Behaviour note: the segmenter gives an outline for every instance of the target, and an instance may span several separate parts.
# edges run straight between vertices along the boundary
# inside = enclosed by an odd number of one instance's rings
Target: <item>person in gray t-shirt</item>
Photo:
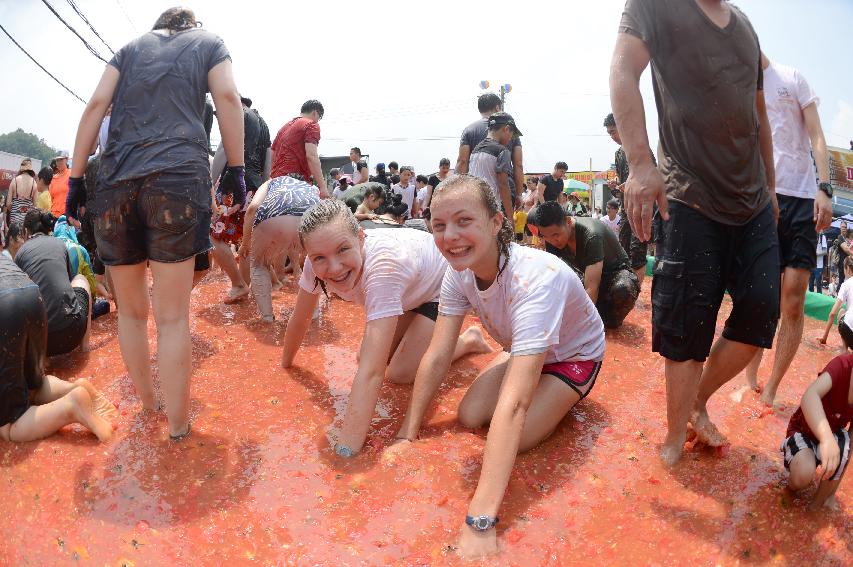
[[[474,148],[487,137],[488,130],[488,119],[492,114],[503,111],[503,105],[499,97],[493,93],[488,93],[478,97],[478,109],[481,115],[480,119],[468,125],[462,132],[455,173],[460,174],[469,173],[469,161]],[[510,153],[510,160],[512,164],[512,170],[509,179],[511,194],[516,195],[516,189],[524,186],[523,161],[523,155],[520,137],[513,137],[506,145]]]

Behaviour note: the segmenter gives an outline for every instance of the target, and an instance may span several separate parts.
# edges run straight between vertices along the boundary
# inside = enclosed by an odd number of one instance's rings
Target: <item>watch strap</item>
[[[467,515],[465,519],[466,524],[478,531],[486,531],[494,527],[499,521],[498,517],[493,518],[485,515],[477,516],[473,516]]]

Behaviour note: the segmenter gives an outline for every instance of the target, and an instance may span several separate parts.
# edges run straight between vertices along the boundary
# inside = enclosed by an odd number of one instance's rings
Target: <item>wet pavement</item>
[[[168,442],[164,415],[143,413],[120,357],[115,313],[95,321],[92,339],[95,351],[51,359],[51,373],[66,379],[88,377],[119,407],[115,440],[104,446],[77,425],[41,442],[13,446],[0,441],[0,482],[3,490],[0,529],[0,565],[429,565],[461,563],[453,547],[479,474],[486,430],[468,430],[455,422],[455,409],[465,390],[491,355],[470,356],[454,365],[415,445],[395,459],[383,458],[406,409],[410,387],[385,384],[364,453],[347,462],[329,450],[329,438],[340,425],[363,326],[360,308],[333,300],[309,334],[292,370],[278,366],[284,323],[259,323],[253,301],[230,307],[218,302],[228,286],[223,275],[213,272],[194,293],[192,304],[193,361],[193,435],[181,443]],[[656,454],[665,433],[665,391],[662,360],[650,352],[649,282],[622,329],[608,333],[606,358],[596,386],[545,443],[517,459],[500,515],[501,555],[484,563],[506,565],[636,564],[691,565],[742,564],[853,565],[853,481],[848,473],[838,492],[840,511],[807,512],[805,500],[785,497],[780,446],[787,423],[807,385],[841,347],[835,332],[826,348],[817,344],[821,323],[807,318],[804,340],[778,395],[780,409],[766,411],[754,393],[741,390],[742,376],[723,388],[709,403],[711,416],[733,443],[722,451],[694,447],[671,473],[660,465]],[[285,322],[296,290],[290,282],[273,296],[277,319]],[[773,356],[765,356],[759,377],[768,377]]]

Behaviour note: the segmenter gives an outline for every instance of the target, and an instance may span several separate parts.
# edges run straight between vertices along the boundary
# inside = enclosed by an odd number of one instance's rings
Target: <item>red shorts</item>
[[[578,393],[582,399],[588,395],[592,388],[596,380],[603,362],[597,361],[565,361],[560,362],[545,364],[542,370],[542,374],[548,374],[554,376],[564,382]]]

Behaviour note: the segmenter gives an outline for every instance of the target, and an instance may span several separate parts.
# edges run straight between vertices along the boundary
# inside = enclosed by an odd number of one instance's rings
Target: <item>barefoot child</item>
[[[335,449],[339,456],[350,457],[362,448],[369,429],[383,379],[402,384],[411,383],[434,330],[440,286],[448,265],[427,232],[403,228],[395,230],[362,230],[348,207],[341,200],[329,199],[319,203],[306,212],[299,227],[299,234],[306,256],[296,303],[285,332],[282,364],[286,369],[291,366],[309,326],[321,292],[331,291],[343,299],[364,306],[366,321],[357,370],[350,395],[342,430]],[[454,339],[455,349],[448,354],[447,363],[469,353],[490,351],[478,328],[474,327]]]
[[[817,477],[819,484],[810,507],[816,509],[822,506],[835,507],[834,495],[845,471],[850,457],[850,438],[853,416],[853,354],[834,357],[803,394],[800,407],[792,416],[788,426],[787,437],[782,446],[785,467],[789,470],[788,489],[798,491],[810,486],[815,479],[818,465],[823,469]]]
[[[836,315],[843,304],[846,308],[841,313],[839,317],[838,330],[845,346],[845,352],[848,350],[853,350],[853,257],[846,257],[843,263],[843,267],[845,278],[839,289],[836,300],[830,312],[823,336],[819,341],[822,344],[826,344],[830,330],[835,320]]]
[[[21,442],[36,440],[51,435],[64,426],[73,423],[80,423],[90,430],[102,441],[107,441],[112,435],[112,425],[102,416],[108,414],[106,402],[93,386],[84,380],[70,383],[44,373],[44,365],[47,349],[47,314],[37,286],[12,260],[0,254],[0,342],[3,346],[3,354],[0,358],[0,438],[6,441]]]
[[[504,349],[471,385],[459,405],[458,419],[466,428],[489,427],[478,486],[469,505],[460,541],[460,552],[467,557],[497,552],[497,541],[494,528],[517,454],[532,448],[548,437],[571,409],[590,392],[598,376],[605,349],[604,326],[575,271],[551,254],[513,243],[513,228],[503,215],[497,197],[486,182],[470,175],[449,177],[435,189],[431,206],[431,219],[435,243],[450,265],[441,286],[439,315],[432,338],[418,368],[410,407],[397,436],[404,442],[416,440],[424,415],[447,371],[465,314],[475,308],[489,333]]]

